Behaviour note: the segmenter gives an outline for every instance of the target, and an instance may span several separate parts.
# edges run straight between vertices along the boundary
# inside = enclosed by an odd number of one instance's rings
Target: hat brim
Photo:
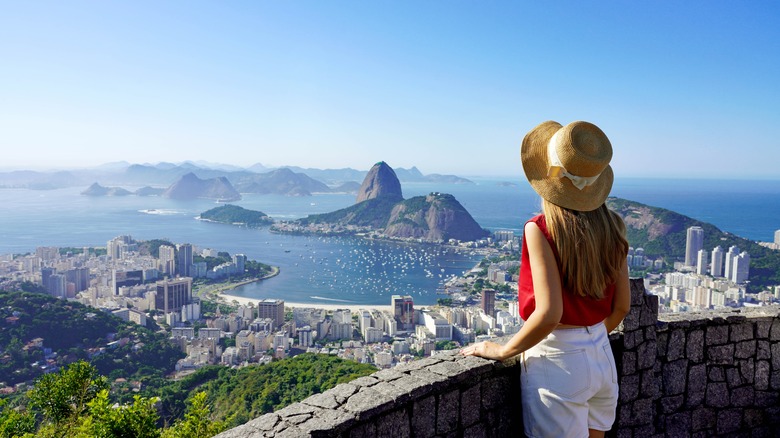
[[[521,148],[521,160],[526,177],[534,190],[544,199],[554,204],[568,209],[580,211],[591,211],[600,207],[606,200],[610,192],[614,179],[612,168],[608,165],[602,172],[596,182],[580,190],[567,178],[547,177],[549,167],[547,149],[549,141],[562,125],[554,121],[548,121],[542,123],[534,128],[524,137]]]

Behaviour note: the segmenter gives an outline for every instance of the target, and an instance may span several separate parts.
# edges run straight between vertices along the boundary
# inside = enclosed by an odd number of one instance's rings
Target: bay
[[[410,294],[421,304],[430,304],[436,301],[436,289],[443,278],[461,274],[475,265],[480,256],[453,252],[431,245],[408,245],[392,242],[373,242],[347,237],[292,236],[270,233],[267,228],[251,229],[194,220],[198,214],[217,205],[209,200],[179,201],[158,197],[87,197],[79,194],[83,187],[44,191],[0,188],[0,254],[33,252],[37,246],[105,246],[107,241],[119,235],[130,235],[139,240],[159,238],[246,255],[252,259],[281,267],[281,274],[274,278],[237,289],[236,294],[254,298],[281,298],[293,302],[368,304],[388,304],[390,295],[397,293]],[[780,181],[690,180],[617,178],[613,187],[612,195],[651,205],[669,209],[715,225],[721,229],[752,240],[771,241],[775,230],[780,228]],[[525,220],[540,210],[539,199],[522,177],[514,178],[471,178],[476,184],[405,183],[402,189],[406,198],[436,191],[453,194],[482,226],[491,230],[509,229],[519,234]],[[318,194],[310,197],[290,197],[271,195],[247,195],[235,205],[264,212],[277,219],[292,219],[336,210],[354,204],[354,194]]]

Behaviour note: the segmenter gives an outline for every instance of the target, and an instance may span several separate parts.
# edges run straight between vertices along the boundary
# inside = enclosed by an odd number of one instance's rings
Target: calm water
[[[324,238],[273,234],[264,229],[250,229],[193,220],[198,214],[217,205],[209,201],[177,201],[156,197],[88,197],[79,195],[81,188],[44,191],[0,188],[0,254],[33,252],[36,246],[104,246],[107,240],[125,233],[139,239],[165,238],[177,243],[185,242],[235,253],[244,253],[253,259],[281,267],[282,275],[241,289],[236,292],[249,297],[272,297],[301,302],[343,302],[365,304],[388,304],[390,295],[397,293],[412,294],[417,302],[427,305],[436,301],[435,291],[441,280],[469,269],[478,261],[478,257],[444,251],[430,245],[405,245],[387,242],[371,242],[349,238]],[[772,241],[774,230],[780,229],[780,181],[754,181],[617,179],[613,189],[614,195],[651,205],[670,209],[715,225],[721,229],[754,240]],[[476,180],[476,185],[404,184],[403,189],[405,198],[437,191],[453,194],[484,228],[520,231],[523,221],[539,210],[539,199],[523,180]],[[295,197],[248,195],[236,205],[262,211],[278,219],[289,219],[336,210],[354,204],[353,195],[330,194],[307,197]]]

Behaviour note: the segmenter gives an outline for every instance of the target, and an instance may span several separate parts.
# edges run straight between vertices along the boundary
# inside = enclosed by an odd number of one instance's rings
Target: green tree
[[[20,412],[10,407],[7,400],[0,399],[0,437],[16,437],[34,434],[35,430],[35,420],[34,416],[27,412]]]
[[[98,375],[96,368],[83,361],[78,361],[63,369],[58,374],[47,374],[41,377],[27,395],[30,401],[30,406],[33,411],[39,411],[43,416],[42,423],[54,425],[57,430],[62,426],[69,428],[85,412],[88,403],[102,391],[107,390],[109,386],[105,377]]]
[[[204,392],[197,392],[188,403],[189,404],[187,412],[182,420],[174,424],[174,426],[165,430],[162,434],[162,438],[209,438],[221,432],[226,429],[226,423],[219,421],[214,421],[211,417],[211,411],[207,403],[207,394]]]
[[[88,404],[89,415],[81,418],[80,422],[73,436],[80,437],[119,438],[160,438],[160,431],[156,425],[159,417],[155,408],[156,398],[146,398],[135,395],[133,404],[114,408],[109,400],[108,390],[103,390],[93,399]]]

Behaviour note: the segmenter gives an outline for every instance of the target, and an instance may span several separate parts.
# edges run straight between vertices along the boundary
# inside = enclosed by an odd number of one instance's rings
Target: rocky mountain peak
[[[356,203],[380,197],[385,197],[397,199],[399,201],[403,199],[400,182],[393,169],[383,161],[377,163],[370,169],[357,193]]]

